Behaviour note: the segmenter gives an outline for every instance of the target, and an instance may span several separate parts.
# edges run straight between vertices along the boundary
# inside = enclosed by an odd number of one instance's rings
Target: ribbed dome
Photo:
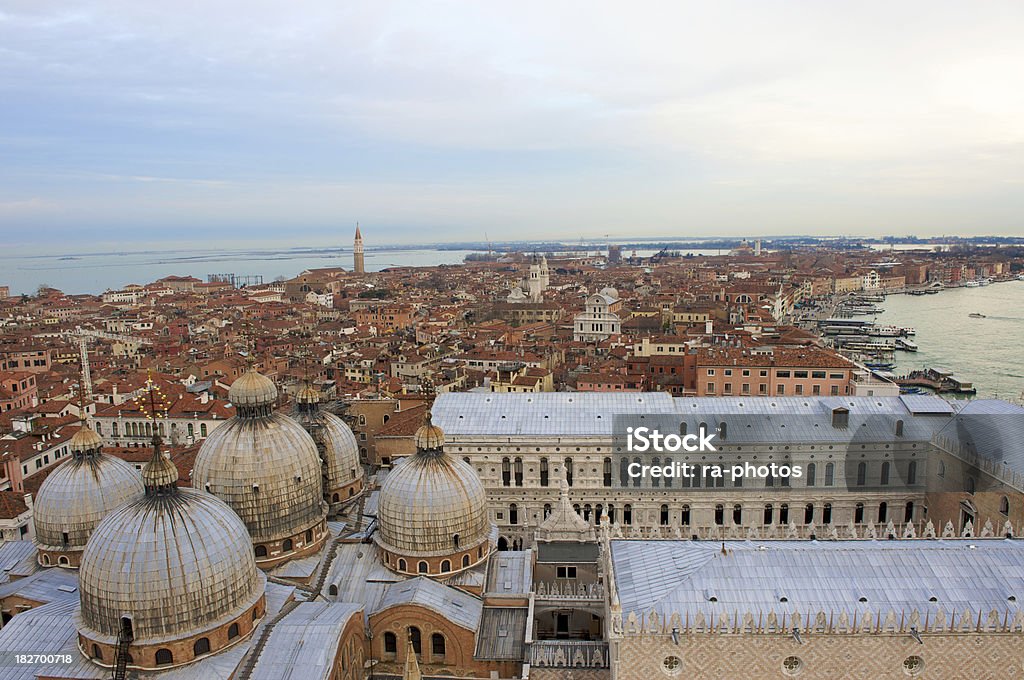
[[[315,389],[310,388],[311,392],[316,395],[315,401],[300,401],[292,417],[308,431],[319,446],[325,466],[323,471],[332,490],[361,477],[363,473],[359,457],[358,441],[352,431],[340,417],[319,407],[319,395]],[[302,392],[296,398],[301,398]]]
[[[458,549],[467,550],[488,540],[490,531],[484,486],[475,472],[468,464],[441,451],[421,451],[396,465],[381,488],[378,506],[379,531],[374,537],[383,548],[405,555],[443,555],[457,552],[453,538],[458,535]]]
[[[250,368],[232,383],[228,394],[230,402],[236,407],[273,405],[278,396],[278,390],[270,379],[257,372],[254,368]]]
[[[445,440],[443,429],[432,424],[432,415],[428,412],[425,418],[425,423],[414,433],[414,442],[418,451],[430,451],[440,449],[444,446]]]
[[[228,504],[243,521],[254,543],[274,541],[295,535],[326,517],[326,508],[322,498],[321,463],[315,442],[297,422],[282,414],[274,413],[259,417],[234,416],[214,429],[203,444],[195,461],[192,477],[193,486],[213,493]]]
[[[102,447],[102,438],[93,430],[87,424],[83,423],[81,427],[72,437],[69,443],[69,447],[72,452],[82,452],[98,450]]]
[[[143,482],[137,470],[120,459],[103,454],[82,455],[75,453],[74,458],[66,461],[53,470],[41,486],[36,496],[33,509],[33,519],[37,541],[46,550],[81,550],[100,521],[115,508],[143,497]]]
[[[96,529],[83,554],[79,576],[81,608],[78,629],[89,639],[115,643],[121,616],[131,616],[136,645],[185,638],[210,629],[242,614],[262,597],[267,579],[256,567],[252,546],[238,517],[223,502],[208,494],[188,488],[146,497],[113,511]]]

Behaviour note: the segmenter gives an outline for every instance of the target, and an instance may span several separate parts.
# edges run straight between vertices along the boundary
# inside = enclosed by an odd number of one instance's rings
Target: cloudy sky
[[[346,240],[356,219],[375,242],[421,242],[481,238],[680,236],[780,234],[1024,234],[1024,2],[1005,2],[444,2],[198,2],[0,0],[0,233],[6,243],[184,240],[282,237],[313,243]]]

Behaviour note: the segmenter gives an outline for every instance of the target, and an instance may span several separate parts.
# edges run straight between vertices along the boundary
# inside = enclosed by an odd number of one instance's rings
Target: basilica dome
[[[315,442],[322,461],[323,486],[324,498],[332,508],[350,498],[356,497],[363,489],[363,469],[359,459],[359,447],[354,433],[341,418],[321,407],[320,393],[308,382],[296,395],[296,407],[292,416],[308,432]]]
[[[92,532],[105,516],[119,506],[142,497],[144,492],[143,483],[139,473],[129,464],[118,458],[101,453],[102,439],[84,423],[70,440],[71,458],[52,471],[40,487],[33,504],[33,520],[38,548],[38,561],[45,566],[55,565],[77,567],[83,550]]]
[[[400,572],[431,574],[457,571],[480,561],[489,552],[492,529],[488,519],[485,489],[473,468],[463,460],[451,457],[443,451],[444,431],[431,423],[429,413],[426,422],[415,434],[417,454],[400,461],[387,477],[381,488],[378,506],[378,530],[374,539],[385,552],[388,565]]]
[[[155,446],[153,458],[144,470],[145,496],[110,513],[97,527],[84,550],[79,576],[80,609],[77,620],[81,650],[96,662],[108,666],[115,664],[119,636],[130,638],[128,667],[151,668],[179,665],[231,645],[249,635],[265,611],[265,576],[258,570],[244,526],[236,514],[217,497],[193,489],[176,487],[177,469]]]
[[[254,546],[258,563],[263,567],[269,567],[292,557],[308,554],[319,548],[327,537],[320,456],[315,442],[298,422],[273,410],[278,391],[269,379],[251,369],[235,381],[228,393],[237,414],[213,430],[204,442],[196,458],[192,475],[193,487],[213,494],[228,504],[244,522]]]

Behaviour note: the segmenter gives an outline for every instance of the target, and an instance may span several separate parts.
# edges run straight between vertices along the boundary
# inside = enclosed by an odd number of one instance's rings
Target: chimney
[[[33,510],[33,497],[31,493],[26,493],[23,498],[26,505],[29,510]]]

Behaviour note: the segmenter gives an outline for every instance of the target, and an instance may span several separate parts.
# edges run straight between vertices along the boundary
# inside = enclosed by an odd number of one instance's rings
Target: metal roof
[[[484,607],[476,640],[476,647],[474,658],[484,660],[502,660],[523,661],[525,652],[526,627],[528,616],[528,608],[496,607]]]
[[[345,627],[353,616],[360,616],[361,605],[349,603],[306,602],[298,605],[280,621],[276,622],[250,675],[250,680],[286,680],[294,677],[306,680],[325,680],[331,677],[334,670],[334,655]]]
[[[822,611],[839,613],[904,611],[935,612],[941,608],[947,616],[954,611],[1017,610],[1018,604],[1011,597],[1024,601],[1024,540],[919,540],[896,541],[733,541],[728,543],[683,541],[612,541],[611,546],[615,584],[623,613],[657,611],[665,617],[677,612],[684,617],[703,612],[709,622],[723,614],[742,617],[745,612],[808,615]]]
[[[383,600],[378,608],[372,612],[371,616],[395,606],[408,605],[418,605],[436,612],[455,624],[472,631],[477,630],[483,607],[480,600],[462,591],[442,585],[426,577],[417,577],[404,582],[389,586]]]
[[[505,596],[528,595],[532,588],[532,551],[500,551],[493,554],[489,561],[486,595]]]

